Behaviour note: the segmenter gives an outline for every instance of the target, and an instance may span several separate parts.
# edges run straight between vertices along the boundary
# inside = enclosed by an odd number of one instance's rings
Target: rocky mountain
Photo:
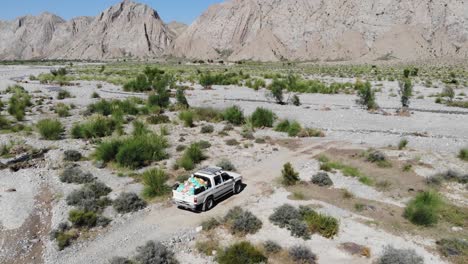
[[[241,60],[251,60],[268,61],[285,59],[294,60],[350,60],[403,59],[407,60],[440,57],[455,57],[464,58],[468,57],[468,3],[464,0],[373,0],[369,1],[353,0],[231,0],[211,7],[203,14],[176,40],[173,51],[176,56],[191,58],[213,59],[224,57],[234,61]]]
[[[126,0],[109,8],[95,18],[85,17],[79,17],[68,21],[47,12],[36,17],[32,16],[21,17],[11,22],[0,22],[0,60],[25,59],[107,59],[127,57],[146,58],[160,57],[172,44],[173,40],[180,31],[173,32],[165,25],[155,10],[146,5],[139,4]]]
[[[188,25],[175,21],[173,21],[168,24],[167,25],[167,26],[171,32],[172,31],[175,38],[176,38],[182,34],[188,27]]]
[[[11,21],[0,21],[0,60],[25,59],[112,59],[125,57],[140,58],[157,58],[168,55],[193,59],[214,59],[272,61],[284,60],[361,61],[398,59],[409,60],[446,57],[468,58],[468,5],[466,0],[322,0],[231,0],[212,6],[190,26],[175,22],[165,24],[156,11],[146,5],[126,0],[106,10],[96,17],[80,17],[68,21],[47,12],[39,16],[24,16]]]

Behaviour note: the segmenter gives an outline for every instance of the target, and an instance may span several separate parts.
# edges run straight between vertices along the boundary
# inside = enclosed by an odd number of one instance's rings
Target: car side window
[[[222,180],[221,176],[216,176],[214,177],[215,185],[218,185],[222,183]]]
[[[231,179],[231,176],[230,175],[226,173],[222,173],[221,175],[224,182],[225,182]]]

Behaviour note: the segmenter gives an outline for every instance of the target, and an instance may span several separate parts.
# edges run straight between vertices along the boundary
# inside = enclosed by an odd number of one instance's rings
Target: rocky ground
[[[196,213],[179,209],[170,203],[170,199],[152,203],[144,210],[131,214],[121,215],[109,208],[105,214],[114,220],[107,228],[99,228],[60,252],[49,237],[49,232],[68,217],[70,206],[66,205],[64,197],[79,186],[60,182],[58,176],[63,167],[63,151],[72,149],[80,151],[86,158],[94,151],[92,142],[67,138],[59,141],[43,141],[36,132],[0,134],[0,145],[13,141],[39,148],[51,149],[31,167],[15,172],[7,170],[0,170],[0,263],[105,263],[114,256],[128,257],[134,254],[135,248],[150,240],[161,241],[173,249],[181,263],[213,263],[214,259],[198,253],[194,246],[198,238],[205,236],[199,225],[211,217],[221,217],[233,206],[247,208],[262,220],[263,226],[259,233],[245,237],[256,244],[271,238],[286,248],[301,243],[318,255],[319,263],[372,263],[379,256],[386,245],[414,249],[428,263],[449,263],[435,251],[435,236],[429,232],[416,233],[412,230],[399,230],[385,225],[388,216],[384,209],[401,210],[409,199],[408,190],[419,191],[424,178],[449,169],[468,173],[468,164],[455,157],[460,149],[468,146],[468,109],[449,107],[435,103],[430,94],[440,92],[440,88],[429,88],[419,85],[415,87],[416,95],[424,95],[424,99],[412,99],[411,116],[400,116],[395,113],[400,104],[399,98],[390,96],[398,90],[397,82],[377,82],[382,85],[382,92],[377,93],[377,101],[383,111],[369,114],[355,104],[355,95],[335,95],[307,94],[301,95],[302,106],[277,105],[265,98],[265,90],[255,91],[247,88],[232,86],[215,86],[210,91],[196,85],[186,94],[190,105],[222,108],[236,104],[250,115],[259,105],[271,109],[281,118],[295,119],[305,126],[323,129],[327,137],[319,138],[293,139],[270,129],[256,130],[255,137],[267,138],[266,143],[257,143],[243,139],[239,127],[224,137],[214,134],[200,134],[200,125],[189,129],[177,124],[169,125],[170,159],[157,164],[171,169],[177,156],[176,147],[182,138],[187,142],[206,140],[213,144],[207,153],[210,158],[201,165],[213,165],[223,158],[229,158],[243,176],[246,187],[241,194],[227,198],[207,213]],[[320,170],[316,156],[326,152],[329,157],[343,158],[346,151],[365,150],[371,147],[381,149],[397,167],[408,161],[418,160],[412,171],[391,190],[380,190],[337,172],[330,175],[335,185],[329,189],[305,189],[305,199],[293,199],[291,189],[282,187],[278,182],[283,164],[290,161],[300,174],[301,179],[307,181]],[[121,99],[133,96],[146,98],[145,94],[126,93],[119,86],[91,81],[78,81],[75,86],[55,87],[28,80],[28,76],[50,71],[50,67],[18,66],[0,66],[0,92],[17,82],[34,96],[46,96],[44,106],[36,106],[28,113],[25,123],[32,124],[43,118],[57,116],[46,109],[56,103],[57,90],[68,90],[73,96],[60,102],[77,105],[70,117],[60,119],[68,127],[84,118],[79,114],[89,104],[99,99],[90,99],[93,91],[106,99]],[[340,222],[340,232],[333,240],[314,235],[308,240],[292,237],[286,229],[281,229],[268,221],[273,209],[285,203],[296,205],[313,205],[319,211],[338,218]],[[130,177],[121,177],[113,168],[97,168],[90,159],[78,162],[84,168],[113,189],[109,197],[114,198],[122,192],[140,192],[143,186]],[[375,202],[375,212],[356,212],[334,197],[334,192],[347,189],[355,198]],[[464,207],[468,205],[468,192],[459,184],[451,184],[444,187],[444,195],[454,204]],[[354,256],[341,249],[340,244],[350,242],[370,247],[371,258]],[[221,228],[218,235],[223,245],[240,238],[228,234]],[[447,234],[467,235],[465,228],[451,226],[442,231]],[[398,150],[394,147],[403,136],[410,142],[406,150]],[[242,143],[238,146],[227,146],[225,141],[233,137]],[[382,173],[387,177],[399,177],[401,169]],[[216,131],[221,131],[225,124],[214,124]],[[366,171],[381,172],[365,165],[361,164]],[[171,118],[176,119],[177,113],[169,113]],[[466,87],[459,91],[468,94]],[[9,95],[1,95],[4,101]],[[151,126],[157,132],[159,126]]]

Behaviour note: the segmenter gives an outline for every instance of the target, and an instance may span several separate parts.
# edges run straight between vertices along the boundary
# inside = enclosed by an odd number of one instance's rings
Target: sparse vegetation
[[[235,207],[230,209],[224,218],[225,223],[229,228],[232,234],[241,235],[254,234],[260,230],[262,226],[261,220],[259,219],[249,211],[244,210],[239,207]]]
[[[113,206],[116,211],[120,213],[127,213],[131,212],[138,211],[146,207],[146,202],[139,198],[137,194],[133,193],[121,193],[113,202]]]
[[[166,172],[161,169],[152,169],[147,171],[142,174],[142,179],[144,187],[143,192],[143,196],[149,198],[153,198],[159,196],[165,195],[170,191],[170,187],[165,184],[168,179]]]
[[[398,144],[398,149],[401,150],[405,149],[407,147],[408,143],[409,143],[407,139],[404,138],[400,140]]]
[[[242,109],[238,106],[233,106],[224,110],[222,114],[224,120],[228,121],[231,124],[235,125],[239,125],[243,124],[245,120],[244,115]]]
[[[463,148],[465,149],[461,149],[458,156],[461,160],[466,161],[468,161],[468,148]]]
[[[299,246],[294,246],[289,249],[289,255],[293,260],[295,263],[308,264],[315,264],[317,259],[317,256],[308,248],[304,246],[301,246],[297,245]]]
[[[106,137],[112,135],[114,131],[120,128],[121,124],[114,119],[109,117],[106,117],[99,115],[93,117],[89,120],[83,123],[79,124],[74,124],[71,130],[71,134],[73,138],[80,139],[88,139]]]
[[[248,242],[244,241],[242,242],[236,243],[220,251],[217,256],[216,259],[219,264],[229,264],[248,263],[252,264],[257,263],[264,263],[267,261],[267,257],[265,256],[257,249],[251,244]]]
[[[423,258],[416,254],[417,253],[413,250],[403,249],[395,249],[395,248],[391,246],[387,246],[384,250],[383,254],[382,255],[377,261],[378,264],[393,264],[397,263],[402,264],[423,264],[424,262]]]
[[[258,107],[254,112],[251,117],[251,120],[253,127],[261,128],[262,127],[273,127],[273,123],[276,118],[275,114],[270,110],[264,108]]]
[[[294,169],[292,166],[292,164],[288,162],[289,163],[284,164],[282,172],[282,183],[287,186],[295,185],[300,179],[299,180],[299,175]]]
[[[61,139],[64,128],[60,121],[56,120],[48,119],[42,119],[44,120],[40,120],[37,124],[37,127],[42,138],[48,140],[57,140]]]
[[[414,224],[418,225],[427,226],[432,226],[438,222],[440,210],[443,205],[443,201],[439,194],[433,191],[427,191],[420,193],[413,199],[409,202],[404,212],[404,216]]]
[[[196,164],[198,164],[205,159],[206,159],[206,157],[203,153],[202,149],[199,143],[193,143],[186,149],[183,155],[178,161],[179,166],[183,168],[188,171],[194,169]]]
[[[358,80],[355,84],[355,88],[358,92],[358,97],[359,97],[357,101],[360,105],[364,106],[369,110],[373,110],[378,108],[378,106],[375,100],[375,92],[372,88],[371,83],[369,82],[362,83],[362,82]]]

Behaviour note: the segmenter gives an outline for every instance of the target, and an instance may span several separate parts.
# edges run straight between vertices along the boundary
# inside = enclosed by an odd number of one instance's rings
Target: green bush
[[[133,115],[137,115],[140,111],[137,105],[137,99],[133,98],[131,98],[124,100],[110,100],[110,101],[103,99],[93,104],[88,105],[87,110],[90,114],[95,113],[100,114],[104,116],[123,114]]]
[[[69,213],[69,221],[76,227],[84,227],[91,228],[96,226],[98,217],[96,213],[90,211],[76,210],[71,210]]]
[[[64,128],[60,122],[61,121],[49,119],[44,119],[42,120],[41,120],[37,123],[37,127],[42,137],[43,138],[47,140],[58,140],[61,138],[63,131],[64,133]]]
[[[161,169],[152,169],[143,173],[142,178],[143,183],[144,187],[143,192],[143,196],[150,198],[161,196],[166,194],[170,191],[170,187],[165,184],[168,179],[167,174]]]
[[[138,136],[143,136],[149,133],[150,132],[146,124],[138,120],[136,120],[132,122],[133,128],[133,133],[132,131],[133,136],[137,137]]]
[[[268,259],[258,250],[250,243],[245,241],[243,242],[236,243],[218,252],[216,260],[219,264],[232,264],[247,263],[251,264],[258,263],[266,263]]]
[[[179,113],[179,119],[183,121],[184,122],[184,126],[189,127],[193,127],[194,123],[194,113],[192,111],[188,110],[187,110]]]
[[[168,146],[167,139],[163,136],[150,133],[149,134],[120,139],[114,139],[110,141],[104,142],[98,145],[94,155],[96,160],[106,162],[113,161],[117,161],[118,164],[125,167],[133,168],[137,168],[147,164],[153,161],[158,161],[166,158],[167,154],[165,150]]]
[[[198,108],[193,108],[194,114],[194,118],[198,121],[202,121],[211,122],[213,123],[218,122],[222,120],[222,114],[219,109],[214,108],[210,107],[196,107]]]
[[[363,83],[358,80],[355,84],[355,88],[358,92],[358,101],[357,99],[358,104],[365,106],[367,110],[371,110],[379,108],[375,101],[375,91],[373,90],[370,82]]]
[[[285,120],[281,122],[275,127],[275,131],[288,133],[288,136],[293,137],[297,136],[302,130],[302,128],[300,124],[296,121],[292,121],[292,122],[288,120]]]
[[[12,95],[9,100],[8,107],[8,113],[16,118],[16,120],[21,121],[24,119],[26,108],[32,106],[31,99],[31,98],[27,91],[25,91],[23,87],[19,86],[13,86],[7,88],[7,92],[12,93]]]
[[[413,90],[413,85],[411,79],[407,78],[405,78],[405,79],[399,82],[400,91],[402,107],[409,107],[410,101],[411,96],[412,98]]]
[[[405,139],[401,139],[399,142],[398,147],[399,150],[402,150],[406,148],[408,144],[408,140],[404,138]]]
[[[258,107],[254,112],[251,117],[251,120],[253,127],[273,127],[273,124],[276,118],[275,114],[270,110],[264,108]]]
[[[332,238],[338,234],[339,228],[339,222],[336,218],[318,213],[312,210],[308,211],[303,217],[304,220],[308,226],[310,233],[318,233],[327,238]]]
[[[465,149],[461,149],[458,156],[461,160],[466,161],[468,161],[468,148],[463,148]]]
[[[170,123],[170,120],[168,116],[161,114],[157,114],[159,115],[154,115],[150,116],[146,119],[148,123],[153,124],[161,124]]]
[[[71,98],[71,96],[70,92],[69,92],[65,90],[60,90],[58,93],[57,98],[58,100],[62,100],[67,98]]]
[[[0,115],[0,130],[4,130],[12,128],[11,127],[11,122],[5,117]]]
[[[444,203],[442,199],[439,194],[433,191],[426,191],[416,195],[407,205],[404,212],[404,217],[411,221],[413,224],[425,226],[430,226],[436,224],[438,221],[440,211]]]
[[[299,180],[299,175],[294,169],[292,166],[292,164],[288,162],[289,163],[284,164],[282,172],[282,183],[287,186],[295,185],[300,179]]]
[[[177,104],[178,104],[183,107],[188,108],[189,108],[189,104],[185,95],[184,89],[182,88],[178,88],[176,92],[176,98]]]
[[[245,120],[244,115],[242,109],[238,106],[231,106],[223,111],[222,115],[224,120],[234,125],[239,125],[243,124]]]
[[[277,80],[273,80],[273,81],[269,86],[270,92],[270,96],[279,104],[284,104],[283,99],[284,101],[283,89],[284,91],[285,87],[284,83]]]
[[[191,170],[194,168],[195,164],[199,164],[202,161],[206,159],[206,157],[203,153],[202,149],[199,143],[193,143],[186,149],[181,159],[179,159],[178,163],[180,167],[182,167],[186,170]]]
[[[78,138],[86,139],[106,137],[112,135],[115,130],[119,128],[121,124],[112,118],[104,117],[105,116],[96,115],[86,122],[80,124],[76,124],[72,127],[71,134],[73,138],[80,139]]]
[[[300,99],[298,95],[293,95],[293,97],[291,99],[291,104],[293,104],[295,106],[300,106],[301,104],[301,103]]]
[[[67,117],[71,114],[69,114],[70,107],[68,105],[61,103],[57,103],[54,108],[54,112],[58,114],[59,117]]]
[[[157,93],[153,93],[149,95],[148,100],[148,105],[151,106],[157,106],[161,108],[165,108],[169,106],[170,102],[170,95],[169,90],[168,90],[164,87],[162,87],[158,89]]]

